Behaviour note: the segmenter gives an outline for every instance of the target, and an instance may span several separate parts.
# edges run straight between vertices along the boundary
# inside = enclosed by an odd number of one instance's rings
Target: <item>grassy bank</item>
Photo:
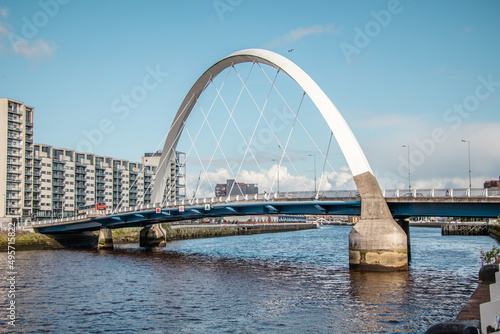
[[[59,249],[63,248],[60,244],[53,239],[47,236],[41,234],[21,231],[17,231],[15,238],[15,244],[11,245],[15,247],[15,250],[43,249]],[[7,232],[2,231],[0,234],[0,250],[6,251],[8,247],[8,241],[9,237]]]

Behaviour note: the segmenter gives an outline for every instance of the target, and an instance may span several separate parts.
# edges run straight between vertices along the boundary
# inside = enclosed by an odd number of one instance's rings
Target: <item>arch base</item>
[[[367,219],[359,222],[354,226],[349,235],[349,265],[351,270],[362,271],[403,271],[408,270],[407,236],[394,220],[388,219]]]

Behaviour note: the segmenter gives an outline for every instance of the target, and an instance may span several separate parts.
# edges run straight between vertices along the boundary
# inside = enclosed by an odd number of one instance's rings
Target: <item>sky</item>
[[[0,96],[15,99],[35,108],[35,142],[136,161],[145,153],[159,148],[184,97],[201,74],[220,59],[239,50],[251,48],[266,49],[289,58],[312,77],[337,107],[351,128],[366,156],[382,188],[408,187],[408,159],[413,188],[467,187],[469,182],[468,147],[470,142],[472,187],[482,187],[484,180],[499,179],[500,172],[500,1],[331,1],[192,0],[188,1],[76,0],[0,1]],[[217,150],[217,142],[205,124],[197,141],[201,149],[193,150],[183,132],[184,151],[189,152],[188,181],[194,183],[199,176],[214,183],[236,175],[239,181],[258,183],[261,189],[275,190],[278,172],[281,190],[294,190],[314,187],[313,154],[316,160],[317,186],[324,166],[323,189],[351,188],[347,164],[334,144],[328,151],[329,130],[313,111],[300,118],[317,137],[321,152],[305,145],[308,131],[294,130],[295,139],[278,170],[276,159],[281,161],[280,149],[289,131],[282,130],[283,142],[264,141],[267,146],[245,165],[240,166],[238,160],[225,162],[242,153],[242,138],[232,129],[220,140],[228,144],[227,155]],[[269,119],[286,119],[290,127],[294,119],[279,117],[284,108],[274,92],[274,101],[266,110]],[[218,77],[218,85],[224,85],[226,99],[234,101],[239,89],[237,78],[227,82]],[[225,124],[228,116],[218,100],[210,119],[212,124]],[[198,108],[190,123],[203,124],[202,111],[210,110],[210,93],[218,95],[211,87],[204,109]],[[241,118],[245,139],[255,130],[264,136],[265,129],[251,127],[251,118]],[[209,161],[214,156],[210,172],[194,166],[200,161]],[[260,76],[253,81],[265,91],[267,78]],[[290,84],[285,82],[281,90],[288,93]],[[328,153],[331,161],[325,165],[323,157]],[[206,151],[205,157],[198,157],[197,151]],[[243,109],[252,104],[248,97]],[[243,67],[240,74],[246,75],[248,68]],[[265,68],[270,77],[276,73]],[[304,109],[313,107],[306,101]]]

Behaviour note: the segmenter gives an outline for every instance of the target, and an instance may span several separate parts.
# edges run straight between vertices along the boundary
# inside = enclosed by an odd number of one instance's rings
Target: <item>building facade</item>
[[[257,184],[248,184],[236,182],[234,179],[228,179],[225,184],[217,184],[215,187],[215,196],[217,197],[241,195],[251,195],[258,194],[258,188]]]
[[[0,98],[0,222],[9,222],[16,221],[23,216],[29,216],[32,214],[33,196],[31,189],[33,186],[34,164],[33,157],[34,123],[34,108],[28,106],[21,102],[5,98]]]
[[[155,174],[160,159],[147,159],[150,157],[161,156],[161,152],[151,153],[146,153],[141,163],[83,152],[78,152],[70,149],[58,148],[43,144],[34,144],[35,162],[34,192],[41,195],[36,197],[36,202],[33,208],[32,219],[54,218],[72,216],[77,212],[78,208],[102,202],[109,209],[141,205],[150,203]],[[185,178],[178,159],[170,164],[173,172],[167,184],[183,184],[181,180]],[[169,197],[175,200],[184,199],[184,190],[179,186],[169,193]],[[184,155],[180,152],[176,156]]]

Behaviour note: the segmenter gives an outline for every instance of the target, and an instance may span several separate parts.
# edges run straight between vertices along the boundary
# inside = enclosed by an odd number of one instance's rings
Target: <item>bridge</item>
[[[167,202],[165,208],[158,205],[151,204],[132,207],[124,207],[114,212],[108,209],[104,214],[96,211],[73,217],[57,219],[50,219],[31,222],[29,226],[41,233],[55,233],[91,231],[107,228],[141,227],[159,223],[233,216],[252,215],[294,214],[299,215],[361,215],[361,200],[356,190],[350,191],[329,191],[321,192],[318,199],[314,199],[315,193],[305,192],[291,192],[240,196],[218,197]],[[413,189],[414,196],[409,196],[408,189],[383,190],[385,198],[393,217],[399,219],[418,216],[423,217],[462,217],[497,218],[500,211],[500,196],[496,194],[490,195],[483,189],[472,189],[470,197],[467,189]]]
[[[263,214],[317,214],[360,215],[361,219],[353,228],[349,236],[349,263],[353,270],[408,270],[408,227],[402,218],[413,216],[456,216],[497,217],[500,213],[500,198],[477,189],[418,190],[414,189],[382,191],[358,142],[341,114],[324,92],[302,69],[285,57],[266,50],[250,49],[236,52],[220,60],[203,73],[190,90],[182,102],[166,136],[152,191],[151,203],[128,208],[124,206],[103,216],[78,217],[32,223],[32,227],[41,233],[64,233],[100,230],[100,245],[112,244],[111,229],[134,226],[145,226],[148,234],[159,223],[201,218]],[[269,191],[261,194],[197,198],[194,194],[191,200],[171,200],[172,188],[179,184],[179,180],[171,180],[170,162],[175,161],[178,145],[186,145],[200,176],[209,183],[214,174],[225,174],[236,180],[244,174],[259,177],[266,174],[265,164],[274,161],[276,174],[269,183]],[[314,191],[292,192],[280,191],[280,172],[286,171],[285,166],[297,172],[296,182],[307,183],[297,164],[299,151],[302,155],[314,156]],[[323,189],[331,187],[332,173],[343,182],[333,166],[331,145],[333,137],[348,166],[357,190],[347,190],[342,193]],[[278,103],[270,99],[274,95],[287,113],[280,125],[266,114],[266,106]],[[281,82],[287,91],[293,91],[292,84],[298,87],[296,95],[290,97],[293,103],[286,100],[283,92],[276,87]],[[316,175],[316,156],[320,157],[322,170],[318,186]],[[266,84],[263,90],[252,94],[248,87],[254,82],[260,87]],[[198,116],[199,130],[190,131],[188,124]],[[312,151],[299,150],[304,141],[310,142]],[[217,160],[227,168],[211,171]],[[227,120],[222,122],[213,115],[221,111]],[[244,75],[237,67],[247,64],[248,74]],[[211,91],[216,97],[204,103],[204,98]],[[252,77],[254,68],[261,73],[259,78]],[[192,193],[199,194],[200,186],[199,181]],[[224,151],[240,153],[237,159]],[[202,157],[200,151],[212,151],[208,156]],[[236,113],[236,106],[244,108],[242,112]],[[284,82],[280,74],[291,81]],[[234,142],[241,143],[239,151]],[[235,78],[231,81],[230,76],[233,72]],[[232,97],[224,91],[232,92]],[[311,112],[315,108],[316,116]]]

